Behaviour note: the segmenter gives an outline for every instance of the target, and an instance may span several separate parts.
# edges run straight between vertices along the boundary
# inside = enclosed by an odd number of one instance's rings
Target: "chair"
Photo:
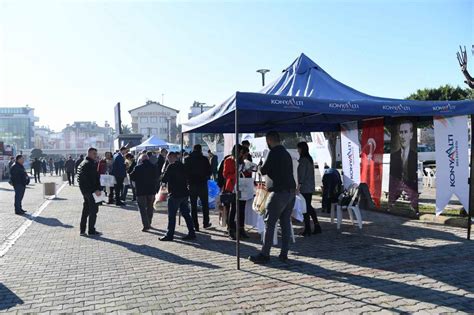
[[[350,202],[346,205],[341,204],[344,194],[339,195],[339,202],[331,204],[331,223],[334,223],[334,217],[335,211],[337,218],[337,228],[339,231],[342,221],[342,210],[347,209],[351,223],[354,224],[354,217],[355,215],[358,225],[359,229],[362,229],[362,218],[360,210],[358,203],[358,198],[359,190],[357,184],[352,184],[345,193],[349,192],[349,196],[352,196]]]
[[[427,167],[423,169],[427,175],[425,176],[427,177],[425,183],[426,187],[433,188],[437,187],[435,182],[436,178],[435,171],[431,168]]]

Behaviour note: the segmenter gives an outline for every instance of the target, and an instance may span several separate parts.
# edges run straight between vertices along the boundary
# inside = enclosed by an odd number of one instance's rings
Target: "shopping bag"
[[[254,182],[253,178],[239,178],[239,187],[240,195],[239,199],[243,201],[251,200],[254,196],[255,190]]]
[[[114,186],[116,183],[115,177],[112,175],[105,174],[101,174],[100,177],[100,185],[104,187],[114,187]]]
[[[258,184],[254,200],[252,206],[253,210],[260,214],[260,215],[264,215],[266,210],[266,204],[269,194],[264,184]]]
[[[157,201],[159,202],[163,202],[167,201],[168,195],[168,190],[166,186],[161,186],[159,191],[155,199],[159,200]]]
[[[128,176],[124,178],[124,180],[123,185],[126,186],[130,186],[130,180]]]
[[[227,226],[228,214],[228,208],[222,204],[219,204],[219,222],[221,227],[225,227]]]

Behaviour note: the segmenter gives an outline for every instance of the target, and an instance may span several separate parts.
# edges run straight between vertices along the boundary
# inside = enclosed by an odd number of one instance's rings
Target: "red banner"
[[[377,207],[380,207],[381,190],[382,182],[383,161],[384,145],[384,123],[383,118],[379,119],[375,119],[364,121],[362,122],[361,161],[361,183],[366,183],[368,187],[373,200]]]

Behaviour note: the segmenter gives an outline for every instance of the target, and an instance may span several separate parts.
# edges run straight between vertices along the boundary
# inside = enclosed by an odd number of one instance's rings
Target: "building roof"
[[[152,101],[147,101],[147,103],[146,104],[130,110],[128,112],[130,113],[137,110],[147,106],[155,104],[174,111],[179,114],[179,110],[177,110],[173,108],[166,106],[158,102]]]

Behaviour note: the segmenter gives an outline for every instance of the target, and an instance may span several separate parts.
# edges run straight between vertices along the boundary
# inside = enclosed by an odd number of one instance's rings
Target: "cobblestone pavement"
[[[122,208],[104,206],[99,209],[97,228],[105,235],[97,238],[80,237],[78,228],[82,201],[77,188],[66,186],[62,191],[59,199],[52,202],[0,260],[0,312],[109,312],[144,313],[154,311],[162,313],[181,312],[204,313],[227,312],[307,312],[314,313],[417,312],[421,313],[474,312],[474,241],[465,241],[466,230],[425,224],[375,212],[363,212],[364,227],[361,233],[346,221],[340,234],[325,215],[321,217],[323,234],[306,238],[297,237],[290,251],[291,265],[284,265],[275,258],[279,249],[272,249],[273,260],[268,266],[257,266],[243,259],[241,271],[235,269],[235,244],[225,238],[220,227],[201,232],[196,241],[161,243],[158,239],[164,232],[167,220],[163,213],[158,213],[154,219],[155,230],[150,233],[141,232],[140,217],[134,207]],[[251,233],[251,240],[242,243],[242,258],[254,253],[260,246],[258,235]],[[17,220],[13,213],[2,214],[2,220]],[[177,229],[178,235],[184,235],[185,230],[183,226]],[[217,216],[213,215],[213,225],[217,226]],[[0,195],[3,201],[5,192]]]
[[[22,224],[28,219],[25,217],[14,215],[14,192],[13,187],[9,185],[7,181],[0,181],[0,245],[5,239],[5,238],[18,228]],[[35,212],[45,200],[43,197],[43,189],[41,183],[35,184],[33,177],[31,180],[31,184],[27,186],[23,203],[23,208],[31,214]],[[62,178],[58,176],[49,176],[41,177],[43,183],[50,182],[54,182],[58,185],[63,183]]]

